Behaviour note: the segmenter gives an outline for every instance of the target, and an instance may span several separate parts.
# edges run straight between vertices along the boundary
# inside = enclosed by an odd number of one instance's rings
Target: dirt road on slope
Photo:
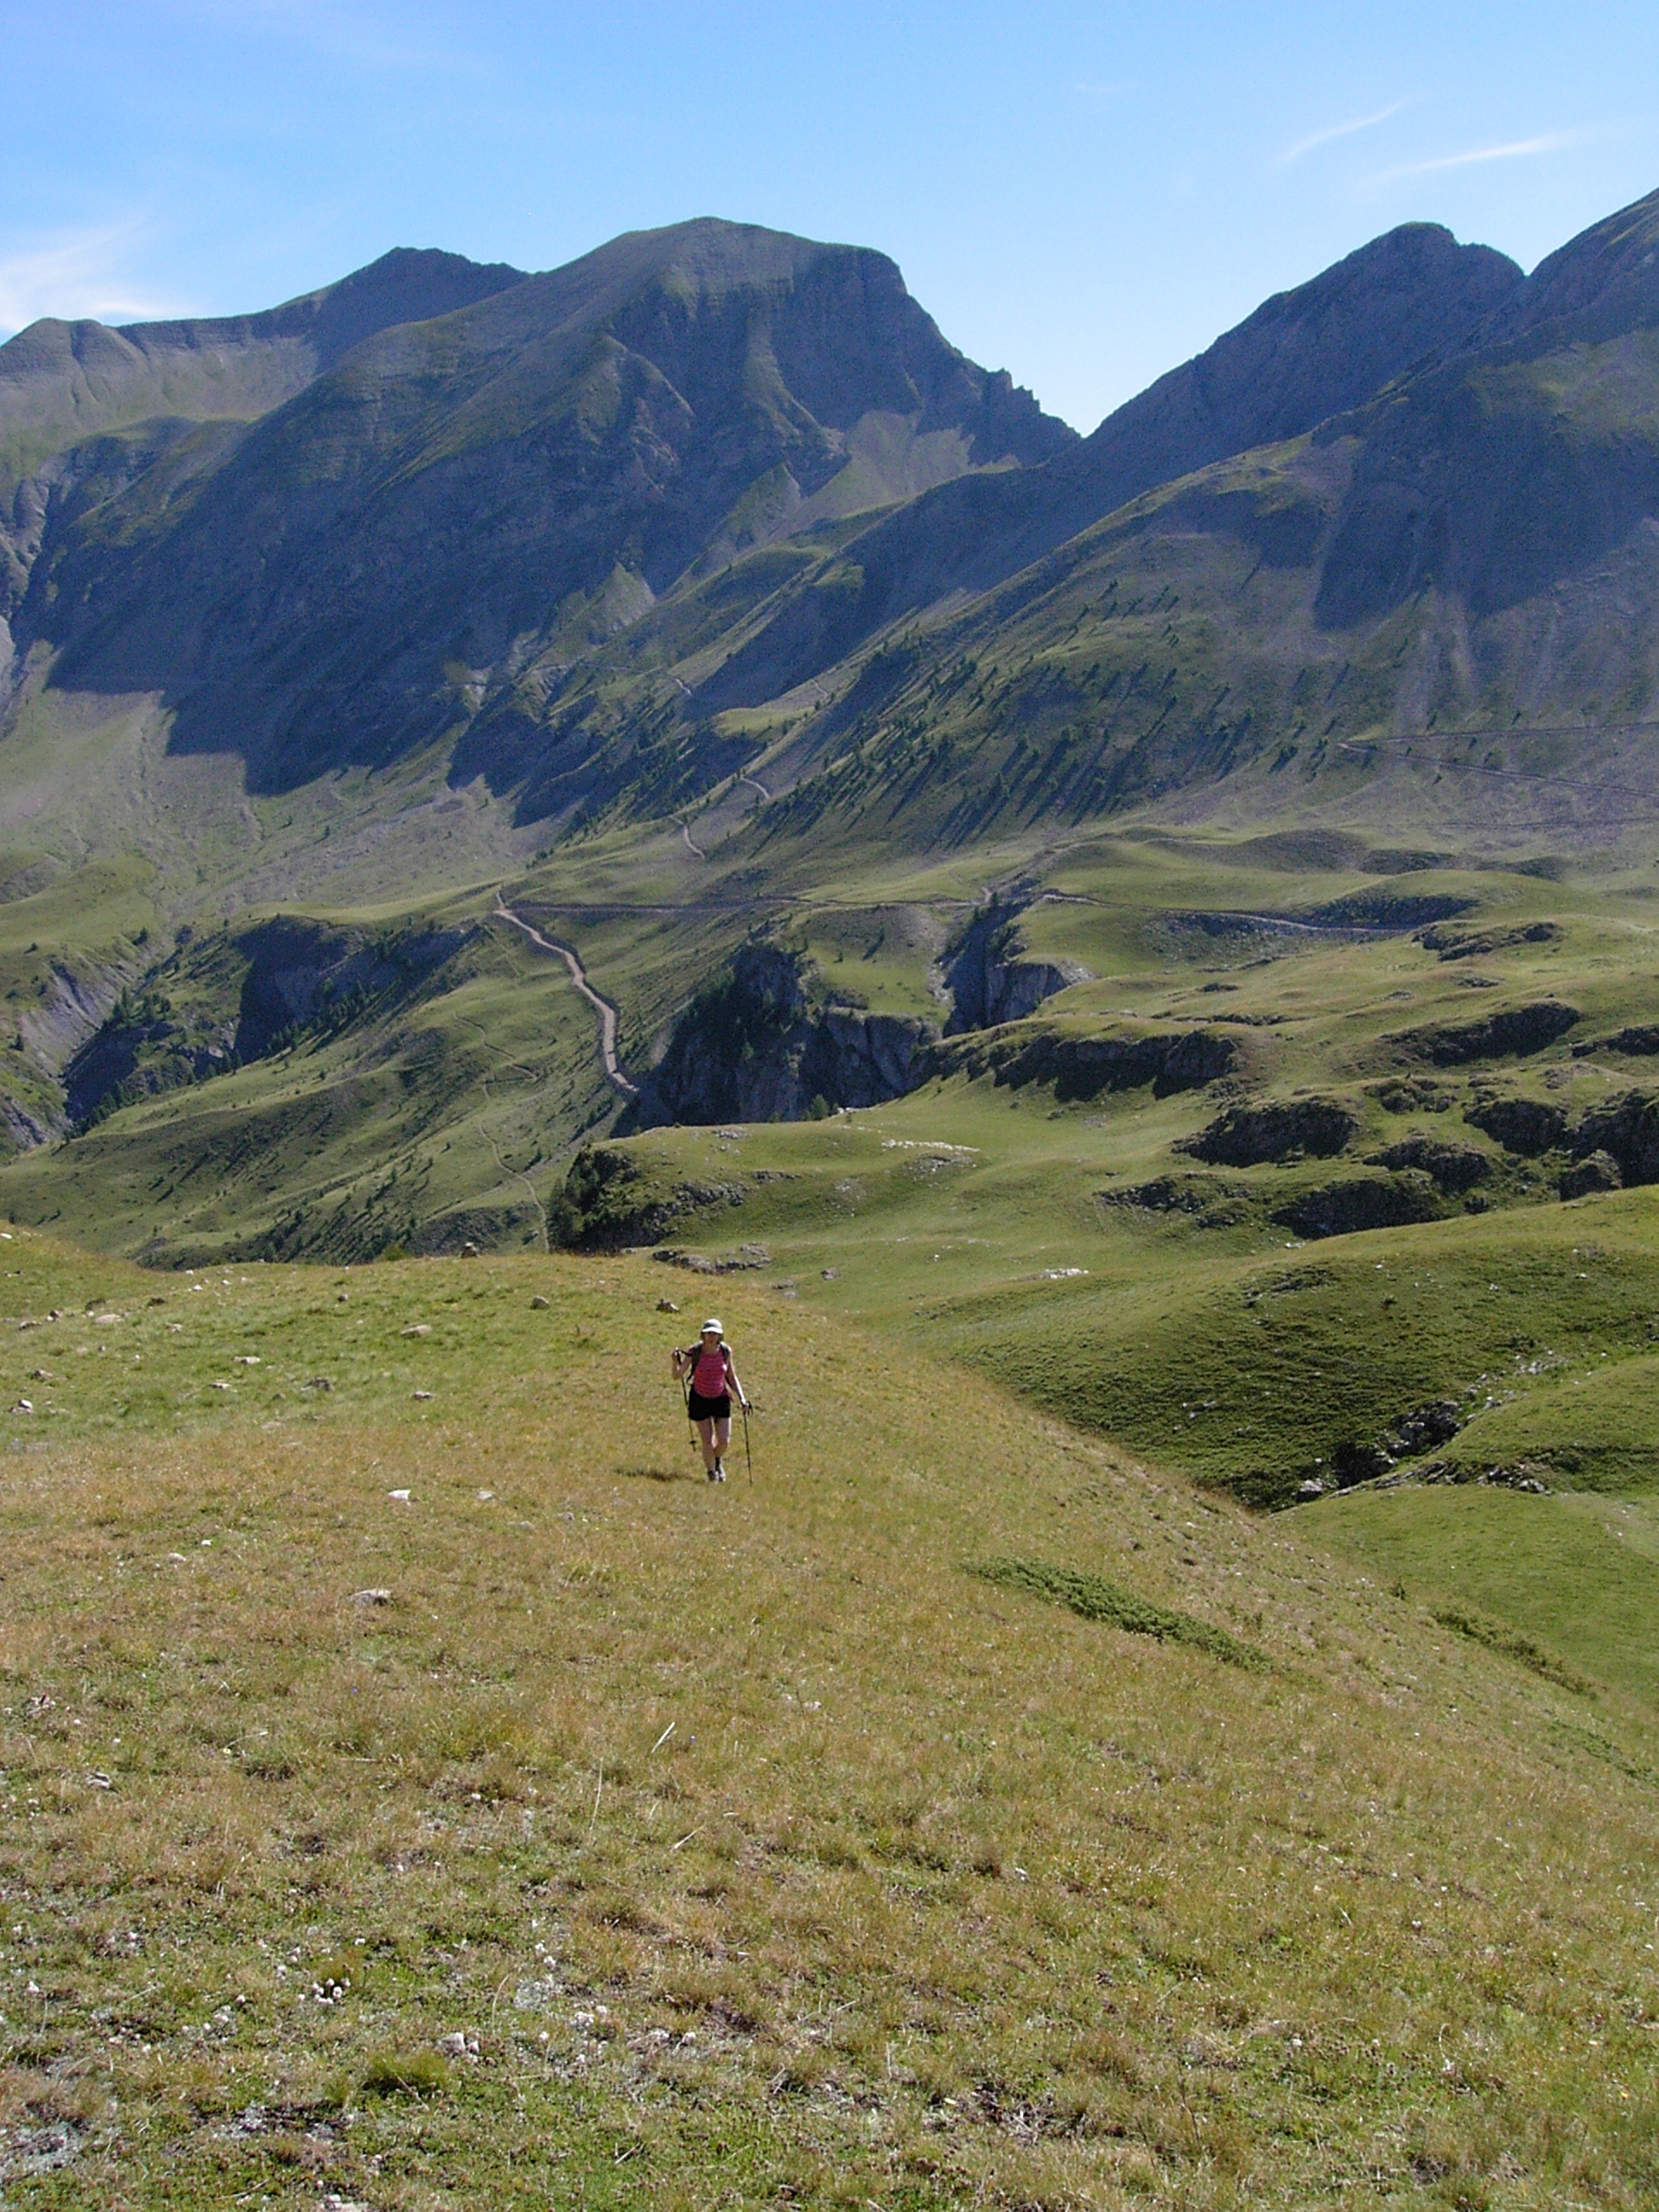
[[[632,1100],[639,1096],[638,1088],[621,1069],[616,1054],[617,1014],[615,1007],[592,988],[578,955],[571,947],[549,938],[509,908],[498,896],[496,916],[511,923],[539,948],[564,960],[575,989],[593,1007],[600,1019],[600,1052],[607,1077],[622,1096]]]

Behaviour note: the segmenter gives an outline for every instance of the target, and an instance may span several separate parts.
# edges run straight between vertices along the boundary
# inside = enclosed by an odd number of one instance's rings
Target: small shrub
[[[372,2056],[359,2080],[363,2094],[385,2096],[402,2094],[425,2097],[439,2094],[448,2088],[452,2073],[447,2063],[434,2051],[382,2052]]]

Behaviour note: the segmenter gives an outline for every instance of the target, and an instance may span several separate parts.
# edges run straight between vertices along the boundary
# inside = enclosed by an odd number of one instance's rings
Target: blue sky
[[[1084,428],[1279,290],[1402,220],[1433,219],[1532,264],[1586,224],[1659,185],[1659,8],[1608,0],[1557,5],[1320,0],[946,5],[608,0],[576,6],[473,0],[0,0],[7,96],[0,166],[0,335],[45,313],[119,320],[264,307],[340,276],[395,245],[433,245],[533,269],[555,266],[617,232],[710,213],[885,249],[950,339]]]

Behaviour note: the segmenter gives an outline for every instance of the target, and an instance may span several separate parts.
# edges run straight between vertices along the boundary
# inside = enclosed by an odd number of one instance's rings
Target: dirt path
[[[768,789],[756,778],[744,772],[736,778],[737,782],[748,786],[756,791],[763,801],[769,802],[772,795]]]
[[[691,837],[689,826],[683,823],[681,826],[683,839],[689,851],[698,860],[707,860],[707,855],[703,849],[695,843]]]
[[[592,988],[578,955],[571,947],[550,939],[510,909],[498,895],[496,917],[507,920],[542,950],[563,958],[576,991],[592,1006],[601,1018],[600,1049],[605,1072],[611,1084],[627,1099],[638,1097],[638,1088],[621,1070],[616,1055],[617,1010]]]

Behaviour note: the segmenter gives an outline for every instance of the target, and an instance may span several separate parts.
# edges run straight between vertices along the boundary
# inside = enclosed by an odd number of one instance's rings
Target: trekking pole
[[[683,1373],[679,1378],[682,1383],[683,1402],[688,1424],[688,1441],[692,1448],[698,1448],[698,1440],[695,1425],[690,1414],[689,1401],[690,1392],[688,1380]]]
[[[741,1401],[743,1420],[748,1484],[753,1484],[753,1469],[748,1420],[749,1406],[747,1399]]]

